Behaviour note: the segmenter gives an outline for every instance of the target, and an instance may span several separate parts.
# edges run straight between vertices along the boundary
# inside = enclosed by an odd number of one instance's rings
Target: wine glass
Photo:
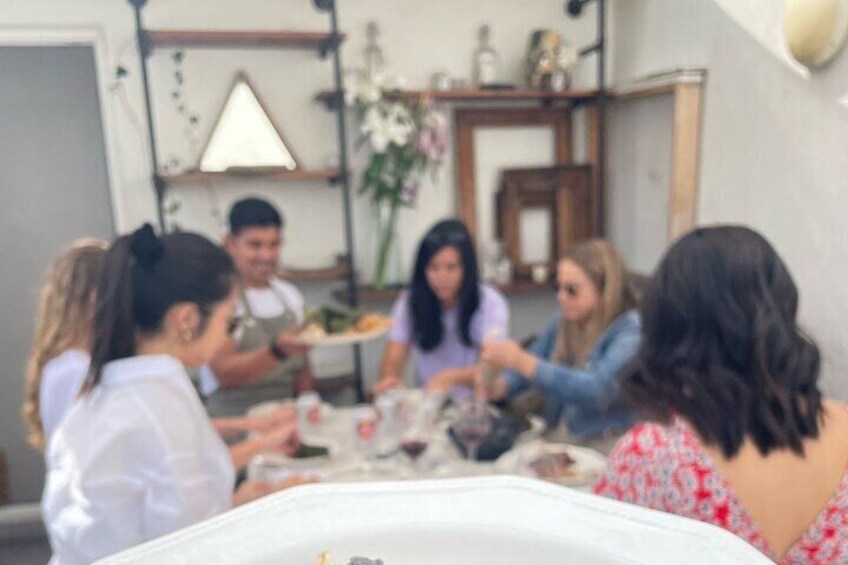
[[[414,471],[420,474],[420,458],[427,449],[429,445],[430,434],[427,426],[420,423],[413,423],[402,435],[400,446],[401,450],[406,454],[410,461]]]
[[[453,427],[455,433],[466,448],[466,457],[468,461],[476,461],[480,444],[492,432],[492,422],[487,403],[479,400],[476,400],[460,405],[458,417]]]

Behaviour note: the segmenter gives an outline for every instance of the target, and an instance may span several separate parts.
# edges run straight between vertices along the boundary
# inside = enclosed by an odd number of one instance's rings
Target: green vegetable
[[[306,315],[306,320],[308,324],[316,324],[329,334],[345,333],[358,322],[363,315],[362,311],[358,310],[343,310],[330,307],[308,308]]]

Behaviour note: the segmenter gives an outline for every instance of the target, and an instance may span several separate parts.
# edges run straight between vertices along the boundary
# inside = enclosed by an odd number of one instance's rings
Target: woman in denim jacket
[[[616,438],[635,422],[634,417],[619,397],[619,373],[634,356],[639,344],[641,329],[635,294],[628,283],[627,272],[619,254],[611,244],[602,240],[590,240],[577,245],[559,263],[557,273],[557,297],[560,310],[541,336],[526,350],[511,340],[490,340],[484,344],[480,358],[489,366],[506,372],[489,384],[481,381],[480,385],[492,399],[512,398],[534,386],[545,399],[544,412],[551,426],[561,421],[564,427],[558,431],[570,442],[592,446],[607,453]]]

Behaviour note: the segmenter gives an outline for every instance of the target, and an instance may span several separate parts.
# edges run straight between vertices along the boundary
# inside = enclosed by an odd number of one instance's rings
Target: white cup
[[[307,392],[298,396],[296,403],[298,415],[298,423],[299,429],[302,434],[314,431],[321,423],[321,399],[317,392]]]
[[[537,264],[532,267],[532,271],[531,273],[533,282],[538,284],[542,284],[548,281],[548,276],[549,268],[547,264]]]

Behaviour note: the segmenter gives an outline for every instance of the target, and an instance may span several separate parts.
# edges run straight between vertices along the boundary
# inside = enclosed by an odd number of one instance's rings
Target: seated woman
[[[77,397],[89,371],[92,323],[94,313],[95,293],[107,247],[105,242],[97,240],[79,240],[54,261],[48,278],[41,291],[38,316],[26,381],[26,396],[23,409],[24,419],[29,431],[28,441],[38,449],[44,450],[49,440]],[[294,423],[293,410],[277,410],[262,418],[250,417],[213,419],[213,426],[224,436],[241,434],[250,431],[257,432],[261,436],[234,445],[230,450],[235,466],[242,469],[258,451],[274,448],[277,443],[285,442],[292,430],[281,429]]]
[[[236,504],[269,492],[268,485],[246,481],[233,496],[235,474],[230,454],[212,426],[184,368],[207,363],[227,335],[235,303],[235,274],[231,259],[225,252],[197,234],[177,233],[158,238],[148,224],[131,235],[119,238],[106,253],[97,291],[91,348],[91,367],[83,391],[48,443],[47,461],[48,473],[41,506],[56,564],[89,563],[107,555],[214,516]],[[295,448],[296,428],[288,436],[289,450]]]
[[[34,339],[27,370],[23,411],[24,419],[29,431],[28,440],[35,448],[43,450],[79,393],[89,368],[89,358],[91,326],[94,310],[95,294],[107,246],[106,241],[92,240],[77,240],[53,262],[48,279],[41,289]]]
[[[595,493],[708,522],[734,532],[780,564],[802,565],[848,563],[848,414],[845,407],[824,399],[819,388],[820,355],[816,345],[797,328],[798,293],[791,276],[773,248],[762,236],[744,227],[726,226],[694,230],[674,245],[663,260],[645,296],[643,307],[644,332],[642,344],[632,371],[624,378],[623,390],[654,422],[635,426],[615,447],[606,470],[595,486]]]
[[[496,333],[507,334],[509,315],[507,303],[500,292],[479,282],[476,254],[470,235],[464,224],[456,220],[445,220],[438,223],[426,234],[419,247],[410,288],[399,296],[393,307],[391,332],[380,370],[380,378],[374,390],[377,394],[403,385],[403,372],[411,348],[417,352],[416,383],[430,390],[457,391],[458,387],[472,387],[481,344],[486,336]]]
[[[489,341],[483,344],[482,359],[487,365],[507,372],[492,382],[482,384],[491,399],[513,398],[533,385],[538,388],[545,400],[545,412],[551,425],[562,419],[568,441],[589,445],[608,453],[617,435],[626,430],[634,421],[631,413],[618,398],[620,372],[636,352],[640,337],[640,319],[635,309],[636,298],[628,283],[626,270],[620,256],[610,243],[600,240],[591,240],[576,245],[560,262],[557,271],[557,295],[559,311],[542,335],[526,350],[511,340]]]

